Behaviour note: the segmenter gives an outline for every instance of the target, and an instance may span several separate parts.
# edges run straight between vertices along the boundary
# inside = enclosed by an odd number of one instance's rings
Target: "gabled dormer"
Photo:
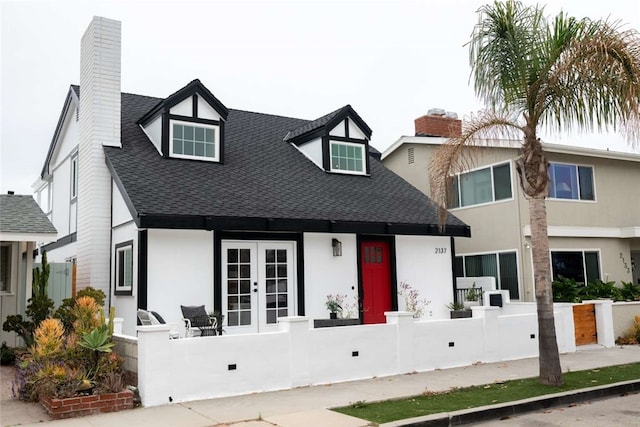
[[[224,158],[224,125],[228,115],[228,110],[197,78],[158,104],[137,122],[162,156],[168,158],[177,158],[217,162],[222,163]]]
[[[369,142],[372,131],[350,105],[346,106],[291,131],[285,136],[284,140],[293,144],[320,168],[327,172],[344,174],[361,175],[369,175],[370,171],[369,162]]]

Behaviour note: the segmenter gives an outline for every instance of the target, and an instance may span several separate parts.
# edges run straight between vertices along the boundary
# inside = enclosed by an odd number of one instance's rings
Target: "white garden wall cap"
[[[167,324],[162,324],[160,325],[153,325],[141,326],[137,326],[137,329],[138,333],[155,332],[163,332],[167,331],[167,332],[171,330],[171,326]]]
[[[412,312],[404,311],[388,311],[384,312],[384,315],[388,317],[413,317],[413,313]]]
[[[285,323],[290,323],[307,322],[309,321],[309,317],[303,316],[289,316],[285,317],[282,317],[278,318],[278,322]]]

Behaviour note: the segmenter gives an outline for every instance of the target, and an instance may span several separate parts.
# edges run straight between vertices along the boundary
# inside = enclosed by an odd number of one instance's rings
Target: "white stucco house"
[[[18,195],[11,193],[4,195],[0,195],[0,326],[4,323],[8,316],[19,314],[24,315],[27,304],[32,295],[32,283],[33,253],[37,242],[51,242],[56,240],[57,232],[31,195]],[[8,346],[14,347],[20,344],[18,336],[13,332],[2,331],[0,333],[0,342],[6,342]]]
[[[50,262],[69,261],[77,263],[77,289],[90,286],[104,290],[118,317],[124,318],[123,333],[135,336],[137,308],[156,310],[170,323],[181,320],[180,305],[201,305],[224,314],[224,330],[229,334],[271,331],[280,317],[298,315],[316,319],[327,318],[326,299],[329,294],[342,294],[361,323],[385,323],[384,312],[399,309],[398,284],[407,282],[432,303],[424,315],[431,318],[449,318],[445,305],[453,300],[453,237],[470,237],[470,227],[450,214],[443,232],[439,229],[437,209],[427,196],[382,165],[379,152],[370,145],[371,129],[349,104],[313,121],[228,108],[201,81],[194,80],[163,99],[120,92],[120,22],[95,17],[82,40],[80,86],[70,86],[35,194],[60,234],[58,240],[45,246]]]

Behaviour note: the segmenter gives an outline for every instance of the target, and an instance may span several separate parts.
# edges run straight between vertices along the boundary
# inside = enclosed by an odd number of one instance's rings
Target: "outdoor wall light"
[[[342,256],[342,244],[338,239],[334,238],[332,238],[332,242],[333,256]]]

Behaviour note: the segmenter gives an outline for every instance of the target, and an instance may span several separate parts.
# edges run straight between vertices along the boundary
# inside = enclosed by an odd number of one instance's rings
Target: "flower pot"
[[[331,312],[330,315],[330,319],[337,319],[337,312]]]
[[[464,301],[463,303],[464,307],[466,310],[470,310],[472,306],[479,306],[479,302],[477,301]]]

